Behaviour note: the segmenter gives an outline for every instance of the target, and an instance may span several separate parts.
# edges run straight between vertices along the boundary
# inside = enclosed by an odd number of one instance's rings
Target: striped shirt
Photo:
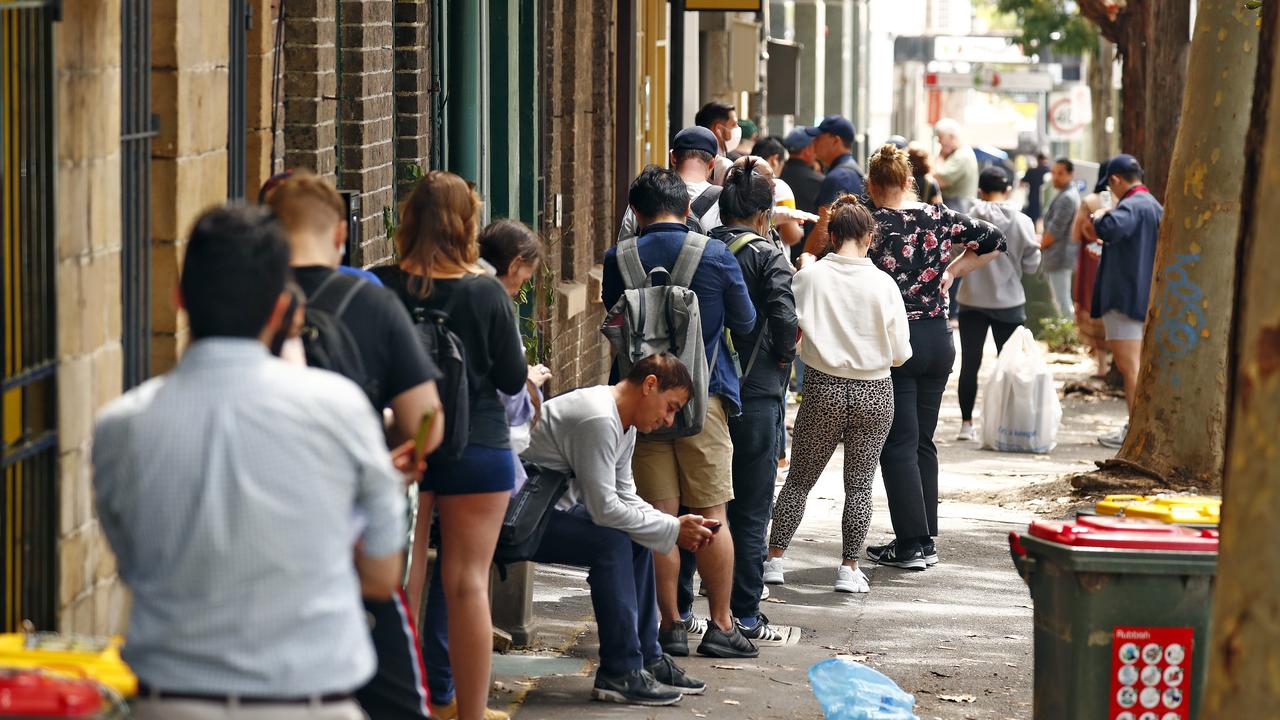
[[[401,551],[405,539],[403,481],[392,467],[377,418],[359,387],[334,373],[289,365],[270,356],[261,342],[217,337],[192,344],[174,371],[150,381],[109,404],[99,416],[93,443],[94,486],[101,526],[117,557],[120,575],[134,595],[124,656],[141,681],[160,690],[260,696],[295,696],[352,691],[373,676],[375,662],[353,562],[353,538],[361,537],[366,555],[378,557]]]

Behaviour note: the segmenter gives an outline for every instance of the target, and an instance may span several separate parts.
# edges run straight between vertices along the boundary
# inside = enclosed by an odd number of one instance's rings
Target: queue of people
[[[838,115],[780,138],[750,133],[750,153],[737,153],[743,125],[732,106],[712,102],[673,141],[668,167],[647,166],[631,183],[617,243],[604,254],[605,335],[623,340],[609,383],[542,398],[549,369],[527,363],[513,298],[539,271],[546,250],[534,230],[508,219],[480,228],[482,201],[471,184],[447,171],[427,171],[407,197],[395,235],[396,262],[365,273],[339,267],[347,239],[343,201],[331,184],[305,171],[283,173],[264,185],[260,206],[215,208],[201,216],[190,233],[178,290],[193,340],[177,367],[107,405],[97,422],[93,459],[98,512],[134,600],[124,655],[141,680],[136,714],[143,718],[504,718],[486,705],[491,676],[489,574],[508,507],[533,474],[560,473],[567,488],[547,514],[531,560],[585,568],[601,642],[594,700],[664,706],[707,689],[679,665],[679,657],[751,658],[787,637],[760,609],[769,585],[786,583],[785,556],[816,482],[840,443],[845,444],[842,552],[833,577],[836,592],[871,592],[860,560],[919,572],[939,563],[937,422],[956,351],[948,318],[948,290],[960,277],[961,408],[970,423],[982,346],[990,329],[999,345],[1025,317],[1019,277],[1038,266],[1042,248],[1034,229],[1009,201],[1010,179],[999,170],[974,178],[980,199],[963,203],[968,167],[955,127],[938,128],[952,146],[937,173],[904,142],[885,144],[863,166],[853,158],[854,125]],[[1128,367],[1147,295],[1121,288],[1124,273],[1142,275],[1160,206],[1144,197],[1136,161],[1119,155],[1107,175],[1118,206],[1083,225],[1069,195],[1046,208],[1047,246],[1093,232],[1107,244],[1092,303],[1118,361]],[[893,539],[866,547],[876,467],[888,492]],[[787,449],[786,391],[804,365],[788,478],[774,505],[775,472]],[[709,618],[694,615],[694,572],[708,598]],[[1052,172],[1056,189],[1070,184],[1070,162],[1058,161]],[[417,494],[416,525],[406,528],[406,490]],[[434,542],[438,559],[428,573],[427,549]]]

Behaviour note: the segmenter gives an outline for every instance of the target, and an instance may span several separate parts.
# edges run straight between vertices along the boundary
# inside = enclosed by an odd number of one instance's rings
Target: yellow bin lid
[[[88,678],[110,688],[125,698],[136,696],[138,680],[118,653],[124,639],[118,636],[109,638],[66,635],[51,633],[0,633],[0,666],[23,669],[39,668],[49,672],[76,678]]]
[[[1210,498],[1186,498],[1187,502],[1182,502],[1183,498],[1157,498],[1150,502],[1130,504],[1125,510],[1125,517],[1149,518],[1172,524],[1209,525],[1217,526],[1220,522],[1220,502]]]
[[[1153,498],[1140,495],[1108,495],[1103,500],[1096,503],[1095,510],[1097,514],[1102,515],[1118,516],[1124,514],[1126,507],[1135,503],[1148,502]]]

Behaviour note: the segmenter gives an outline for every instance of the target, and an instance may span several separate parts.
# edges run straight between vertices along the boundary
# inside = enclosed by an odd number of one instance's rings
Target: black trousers
[[[996,320],[981,311],[961,310],[958,316],[961,351],[961,366],[958,382],[959,404],[963,421],[972,421],[978,386],[978,381],[988,329],[992,331],[998,353],[1017,328],[1021,326],[1020,323],[1009,323]]]
[[[880,456],[881,466],[894,532],[900,545],[908,547],[938,534],[937,512],[938,500],[938,468],[937,451],[933,441],[943,394],[956,356],[952,335],[946,316],[910,322],[910,338],[913,355],[905,364],[892,370],[895,412],[892,426]]]

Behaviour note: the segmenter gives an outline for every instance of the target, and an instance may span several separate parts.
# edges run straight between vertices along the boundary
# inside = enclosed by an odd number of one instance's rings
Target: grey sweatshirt
[[[962,306],[989,309],[1015,308],[1025,304],[1026,298],[1021,282],[1022,274],[1033,272],[1040,266],[1041,250],[1032,220],[1022,213],[1020,207],[1009,201],[998,202],[976,201],[968,214],[972,217],[992,223],[1004,233],[1007,244],[1007,251],[991,262],[964,277],[959,289],[957,299]]]
[[[679,533],[679,520],[656,509],[637,495],[631,468],[636,436],[634,427],[624,432],[611,386],[596,386],[576,390],[556,397],[543,403],[541,419],[532,431],[531,442],[521,458],[537,465],[572,475],[568,490],[557,507],[567,510],[580,502],[595,524],[625,532],[638,544],[660,553],[668,552],[674,547]]]

